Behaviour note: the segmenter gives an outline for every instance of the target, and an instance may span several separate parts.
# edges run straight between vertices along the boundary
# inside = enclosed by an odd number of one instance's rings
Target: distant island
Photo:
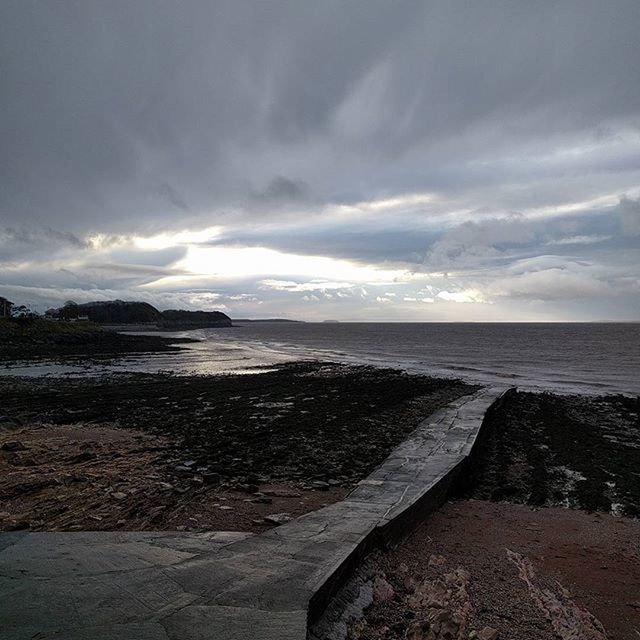
[[[152,328],[164,330],[178,330],[215,327],[232,327],[232,321],[227,315],[219,311],[159,310],[147,302],[114,300],[89,302],[80,304],[69,301],[63,307],[47,310],[45,317],[58,320],[87,320],[105,326],[114,326],[141,325],[147,329]]]

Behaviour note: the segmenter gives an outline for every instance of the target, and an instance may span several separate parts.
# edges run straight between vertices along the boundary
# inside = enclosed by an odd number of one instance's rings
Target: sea
[[[640,395],[640,323],[354,323],[240,322],[235,327],[203,329],[160,334],[169,337],[192,337],[198,342],[183,345],[182,351],[127,356],[103,363],[59,364],[51,361],[34,364],[18,363],[0,368],[0,373],[15,375],[88,375],[118,372],[169,372],[180,374],[256,373],[287,361],[316,360],[394,368],[439,377],[451,377],[485,385],[515,386],[522,389],[563,393]]]

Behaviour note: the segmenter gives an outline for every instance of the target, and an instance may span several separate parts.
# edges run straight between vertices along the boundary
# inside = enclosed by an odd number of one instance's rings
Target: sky
[[[64,1],[2,0],[0,16],[0,295],[39,311],[73,300],[145,300],[161,308],[220,310],[236,318],[285,317],[304,320],[383,321],[569,321],[640,320],[640,7],[638,0],[497,0],[298,2],[160,0]]]

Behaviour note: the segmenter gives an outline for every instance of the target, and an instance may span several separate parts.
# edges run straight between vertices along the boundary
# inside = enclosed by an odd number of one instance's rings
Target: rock
[[[499,636],[499,632],[495,629],[490,627],[485,627],[477,633],[478,640],[497,640]]]
[[[393,599],[395,592],[392,586],[383,575],[377,575],[374,580],[373,585],[373,603],[378,604]]]
[[[259,487],[254,484],[238,484],[233,487],[236,491],[238,491],[251,494],[259,491]]]
[[[98,457],[94,452],[86,451],[67,459],[66,462],[71,463],[80,463],[94,460]]]
[[[123,492],[116,491],[116,492],[111,493],[111,495],[114,499],[119,500],[125,499],[127,496],[127,494]]]
[[[33,480],[20,483],[14,486],[13,490],[16,495],[24,495],[36,493],[51,486],[58,485],[59,481],[56,479],[47,479],[43,480]]]
[[[279,497],[301,497],[301,492],[291,489],[264,489],[263,493],[268,496]]]
[[[23,451],[27,449],[23,443],[19,441],[9,441],[2,444],[1,449],[5,451]]]
[[[330,486],[328,482],[322,481],[314,481],[310,483],[310,486],[315,489],[324,490],[328,490]]]
[[[7,416],[0,416],[0,432],[6,432],[10,431],[15,430],[21,426],[22,422],[17,419],[13,419]]]
[[[428,563],[428,567],[439,567],[445,565],[446,559],[443,555],[432,554],[429,558]]]
[[[228,511],[233,510],[233,507],[226,505],[222,505],[218,507],[221,511],[222,510]]]
[[[271,524],[279,525],[284,524],[294,519],[290,514],[286,513],[279,513],[277,514],[270,514],[264,517],[264,521]]]

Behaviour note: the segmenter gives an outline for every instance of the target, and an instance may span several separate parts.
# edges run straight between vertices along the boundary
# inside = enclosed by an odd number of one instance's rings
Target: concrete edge
[[[482,414],[482,421],[465,446],[462,454],[438,480],[427,486],[421,494],[391,519],[382,518],[360,542],[354,549],[316,589],[309,601],[307,616],[307,638],[313,628],[321,619],[332,599],[351,578],[363,560],[374,550],[392,548],[406,539],[421,522],[444,503],[453,485],[465,468],[486,422],[486,416],[500,406],[506,397],[515,388],[501,388],[487,387],[466,398],[481,399],[483,395],[495,394],[495,398]],[[455,406],[455,402],[426,418],[407,440],[423,429],[425,424],[441,423],[448,407]],[[385,461],[392,457],[393,451]]]

